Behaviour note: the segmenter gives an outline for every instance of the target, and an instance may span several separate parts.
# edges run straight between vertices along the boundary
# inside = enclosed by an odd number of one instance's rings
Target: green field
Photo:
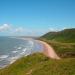
[[[75,43],[64,43],[50,40],[48,40],[44,38],[40,38],[40,40],[44,41],[51,45],[59,56],[63,58],[71,57],[74,58],[75,56]]]
[[[46,42],[52,46],[55,50],[56,52],[61,58],[60,60],[54,60],[47,57],[40,53],[36,53],[28,56],[26,57],[21,58],[12,64],[5,68],[0,70],[0,75],[75,75],[75,29],[68,29],[58,32],[52,32],[48,33],[45,35],[39,38],[39,40],[42,40]]]
[[[39,53],[35,53],[37,54],[30,55],[26,57],[24,57],[16,61],[16,62],[4,69],[0,70],[0,75],[75,75],[75,58],[64,58],[60,60],[54,60],[50,59]]]

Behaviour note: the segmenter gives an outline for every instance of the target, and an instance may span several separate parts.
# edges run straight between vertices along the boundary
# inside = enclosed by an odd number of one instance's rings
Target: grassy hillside
[[[44,35],[39,39],[42,40],[46,42],[51,45],[53,45],[51,46],[55,49],[59,56],[64,57],[75,57],[75,28],[71,28],[73,29],[66,29],[62,31],[56,32],[50,32]]]
[[[61,42],[71,43],[75,43],[75,28],[71,28],[73,29],[67,29],[57,32],[50,32],[48,33],[41,37],[48,39],[49,40],[51,40]]]
[[[65,59],[67,58],[60,60],[54,60],[50,59],[39,53],[31,55],[30,55],[26,57],[24,57],[16,61],[16,62],[4,69],[0,70],[0,75],[75,75],[75,58],[69,58]]]

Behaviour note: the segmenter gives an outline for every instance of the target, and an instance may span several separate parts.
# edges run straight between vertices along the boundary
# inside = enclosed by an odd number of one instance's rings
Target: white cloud
[[[17,28],[16,27],[15,32],[23,32],[25,30],[21,27]]]
[[[13,25],[4,24],[0,26],[0,32],[2,32],[6,35],[10,35],[15,36],[13,35],[17,36],[18,34],[18,36],[22,35],[29,36],[36,36],[41,35],[49,31],[50,30],[52,31],[54,29],[44,30],[46,29],[34,29],[21,27],[16,27]]]
[[[4,25],[0,26],[0,32],[9,30],[10,28],[11,27],[7,24],[2,24]]]
[[[49,28],[49,31],[55,31],[55,29],[53,28]]]
[[[57,28],[51,28],[50,26],[49,31],[50,32],[57,32],[62,30],[63,29]]]

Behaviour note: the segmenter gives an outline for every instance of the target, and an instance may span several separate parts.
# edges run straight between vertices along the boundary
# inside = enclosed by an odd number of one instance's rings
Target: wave
[[[8,57],[10,55],[0,55],[0,59],[4,59]]]
[[[7,60],[10,61],[10,65],[11,64],[17,60],[20,56],[14,56],[16,57],[11,57]]]
[[[17,49],[20,50],[18,49],[22,49],[22,47],[18,47]]]
[[[17,53],[19,51],[12,51],[12,53]]]
[[[33,48],[34,47],[34,42],[30,40],[29,39],[27,45],[25,46],[25,48],[22,49],[22,47],[21,46],[17,48],[17,50],[12,51],[13,53],[17,53],[17,55],[15,56],[10,57],[8,60],[10,61],[10,64],[11,64],[16,61],[17,59],[19,59],[20,57],[27,56],[28,55],[31,54],[31,51]],[[20,51],[17,51],[18,49],[21,49]],[[18,53],[17,52],[18,52]]]
[[[30,48],[30,50],[33,49],[34,45],[34,41],[33,40],[29,40],[28,43],[27,49],[29,50]]]
[[[34,51],[33,48],[34,48],[34,40],[31,40],[31,39],[30,40],[27,40],[27,43],[25,45],[24,44],[19,44],[19,45],[17,45],[17,46],[15,45],[16,47],[13,48],[14,50],[13,51],[10,51],[10,53],[6,53],[10,55],[0,55],[0,61],[5,63],[4,64],[2,63],[0,65],[8,66],[7,65],[11,64],[16,61],[16,60],[24,56],[30,55]],[[7,64],[6,62],[8,62]],[[5,64],[6,63],[6,64]],[[4,64],[5,64],[5,65]],[[1,67],[1,66],[0,67]]]
[[[25,54],[25,53],[27,49],[25,47],[25,50],[24,48],[20,54],[21,55]]]

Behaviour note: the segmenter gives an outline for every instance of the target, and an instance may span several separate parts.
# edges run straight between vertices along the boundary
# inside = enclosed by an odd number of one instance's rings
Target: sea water
[[[43,48],[42,44],[41,44],[37,42],[33,39],[23,39],[16,37],[18,38],[13,37],[15,38],[11,37],[0,37],[0,68],[3,68],[10,64],[11,64],[15,61],[21,57],[26,56],[33,53],[37,52],[41,52],[43,49]]]

